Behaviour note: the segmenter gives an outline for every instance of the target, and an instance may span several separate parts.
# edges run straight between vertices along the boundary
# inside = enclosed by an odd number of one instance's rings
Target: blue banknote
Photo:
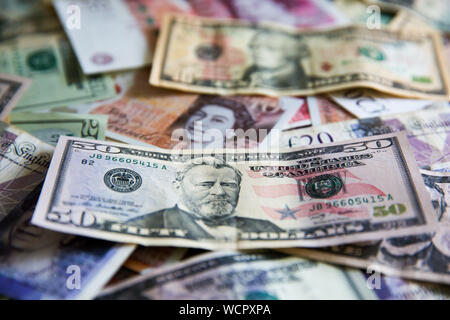
[[[94,297],[97,293],[117,270],[133,250],[133,246],[117,245],[111,242],[102,241],[81,237],[77,237],[40,228],[29,223],[41,188],[37,188],[23,203],[15,208],[0,224],[0,294],[15,299],[89,299]]]

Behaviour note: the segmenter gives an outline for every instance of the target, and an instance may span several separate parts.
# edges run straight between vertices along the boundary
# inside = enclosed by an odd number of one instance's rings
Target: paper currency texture
[[[54,149],[52,146],[13,126],[8,126],[6,123],[0,122],[0,221],[7,216],[10,211],[20,204],[33,189],[43,181],[47,172]]]
[[[362,268],[369,268],[385,274],[419,280],[450,284],[450,219],[449,214],[450,192],[450,173],[442,173],[422,170],[422,176],[428,191],[432,199],[433,211],[437,224],[433,232],[407,236],[387,238],[378,241],[331,247],[316,251],[297,248],[286,249],[287,252],[318,260]]]
[[[72,137],[61,137],[33,219],[34,224],[58,231],[122,242],[132,242],[152,246],[163,245],[193,247],[209,249],[308,246],[314,247],[377,239],[381,236],[423,232],[436,219],[430,218],[431,204],[404,135],[399,133],[283,152],[265,152],[212,149],[208,152],[189,152],[152,149]]]
[[[448,108],[441,109],[407,113],[347,121],[283,132],[280,138],[281,147],[295,147],[321,144],[339,141],[361,137],[373,136],[392,132],[405,131],[410,145],[418,165],[423,169],[437,168],[436,166],[444,168],[449,166],[449,124],[450,126]]]
[[[210,300],[216,299],[223,300],[237,299],[254,300],[324,299],[343,299],[347,300],[362,299],[375,299],[375,295],[365,286],[365,282],[357,271],[351,271],[325,264],[279,254],[272,252],[260,253],[249,253],[226,252],[205,254],[182,263],[156,271],[148,275],[137,278],[103,291],[97,299],[170,299],[177,300],[181,299]]]
[[[24,93],[27,90],[31,83],[31,80],[26,78],[16,76],[8,74],[0,74],[0,120],[4,120],[8,115],[11,111],[13,107],[17,104]]]
[[[8,117],[9,123],[20,128],[38,138],[56,147],[58,140],[61,135],[68,136],[73,136],[103,140],[105,137],[108,116],[104,115],[91,115],[64,113],[13,113]]]
[[[36,227],[30,224],[31,217],[41,188],[37,187],[27,198],[12,211],[8,215],[0,224],[0,293],[15,299],[91,299],[97,295],[104,285],[131,253],[134,248],[134,245],[122,245],[104,241],[84,238],[56,232]]]
[[[448,75],[444,66],[442,45],[438,36],[434,34],[423,35],[400,33],[384,30],[370,30],[366,28],[354,26],[323,31],[302,31],[292,28],[269,24],[253,24],[242,21],[199,18],[167,14],[158,42],[150,80],[151,85],[205,93],[227,94],[308,95],[355,87],[365,87],[407,97],[446,99],[449,95]]]

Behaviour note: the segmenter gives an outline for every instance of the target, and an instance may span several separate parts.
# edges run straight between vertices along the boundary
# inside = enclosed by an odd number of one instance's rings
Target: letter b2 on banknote
[[[144,245],[167,245],[215,249],[307,246],[312,247],[328,246],[351,242],[379,239],[388,236],[424,232],[433,222],[431,203],[404,134],[396,133],[335,143],[313,148],[302,148],[266,153],[251,149],[237,150],[182,151],[146,148],[101,141],[96,141],[73,137],[60,137],[33,220],[34,224],[57,231],[121,242],[132,242]]]

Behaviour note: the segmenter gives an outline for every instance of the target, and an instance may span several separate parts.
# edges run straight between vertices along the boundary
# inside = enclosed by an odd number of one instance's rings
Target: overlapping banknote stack
[[[328,1],[220,0],[196,1],[114,0],[1,1],[0,8],[0,294],[11,299],[446,299],[450,297],[450,62],[450,5],[447,1],[343,0]]]

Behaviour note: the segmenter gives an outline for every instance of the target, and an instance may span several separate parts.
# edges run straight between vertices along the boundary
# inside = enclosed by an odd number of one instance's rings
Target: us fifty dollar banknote
[[[311,148],[301,148],[294,150],[265,152],[254,149],[240,150],[179,151],[146,148],[101,141],[95,141],[72,137],[60,137],[33,219],[33,224],[58,231],[122,242],[132,242],[151,246],[166,245],[212,249],[308,246],[314,247],[377,239],[381,237],[425,231],[436,220],[432,216],[431,203],[404,134],[397,133],[370,138],[359,139]]]
[[[445,98],[449,96],[448,74],[439,37],[435,34],[426,34],[402,33],[385,30],[370,30],[363,27],[353,26],[323,31],[299,31],[293,28],[261,23],[257,24],[239,21],[211,19],[174,15],[166,15],[156,49],[150,81],[152,85],[204,93],[229,94],[308,95],[355,87],[370,88],[396,95],[418,98]]]

